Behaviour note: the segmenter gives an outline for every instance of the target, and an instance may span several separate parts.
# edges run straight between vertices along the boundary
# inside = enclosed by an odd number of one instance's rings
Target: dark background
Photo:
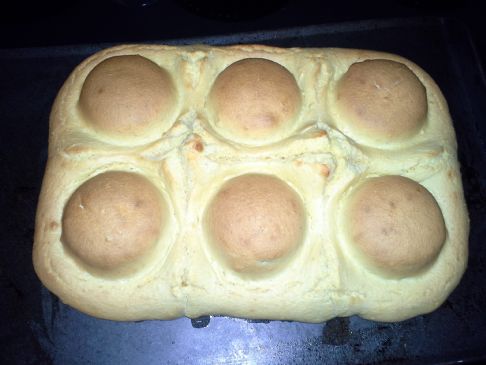
[[[6,1],[0,6],[0,48],[80,44],[104,42],[135,42],[197,37],[247,31],[256,31],[307,25],[371,19],[422,16],[443,16],[452,18],[467,24],[475,41],[484,64],[486,57],[486,43],[484,34],[484,19],[479,2],[455,0],[370,0],[366,1],[346,0],[249,0],[223,1],[209,0],[203,1],[189,0],[38,0]]]

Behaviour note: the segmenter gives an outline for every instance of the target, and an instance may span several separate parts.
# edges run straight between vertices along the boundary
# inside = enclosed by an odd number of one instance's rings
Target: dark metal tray
[[[420,18],[312,26],[300,28],[195,39],[163,40],[157,43],[181,44],[192,43],[224,44],[239,43],[260,43],[280,46],[365,48],[397,53],[418,63],[436,80],[448,100],[457,134],[465,191],[471,219],[470,258],[468,269],[459,286],[445,303],[433,313],[395,324],[375,323],[355,317],[332,320],[322,324],[273,321],[253,321],[223,317],[207,317],[192,321],[186,318],[170,321],[152,321],[121,323],[92,318],[64,305],[41,285],[32,268],[31,258],[35,210],[47,154],[48,120],[49,112],[57,91],[73,68],[86,57],[108,44],[65,47],[0,50],[0,215],[0,356],[4,363],[109,364],[157,364],[198,363],[202,364],[339,363],[390,363],[449,364],[486,361],[486,278],[483,268],[486,258],[484,239],[486,235],[486,147],[486,90],[484,76],[466,27],[452,20],[437,18]]]

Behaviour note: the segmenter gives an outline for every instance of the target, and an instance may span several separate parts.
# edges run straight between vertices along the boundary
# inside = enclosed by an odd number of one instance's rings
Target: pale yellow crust
[[[398,55],[362,50],[299,48],[285,49],[254,45],[224,47],[190,46],[125,45],[100,51],[80,64],[63,85],[53,106],[50,119],[49,156],[38,204],[33,252],[34,269],[45,286],[67,304],[93,316],[117,320],[166,319],[214,314],[251,318],[321,322],[336,316],[358,315],[377,321],[398,321],[435,310],[458,284],[467,265],[469,224],[457,158],[455,134],[444,97],[430,76],[416,64]],[[140,195],[150,201],[141,211],[129,208],[127,225],[110,219],[105,228],[101,221],[105,215],[96,212],[84,221],[79,214],[78,194],[97,177],[115,172],[138,178],[105,194],[98,187],[86,193],[96,210],[118,206],[128,207]],[[124,129],[114,120],[116,99],[111,92],[96,100],[96,83],[109,81],[109,77],[96,75],[111,60],[123,61],[123,67],[150,73],[143,87],[126,81],[133,76],[116,78],[133,114],[121,113],[117,118],[130,128]],[[353,88],[361,64],[373,65],[369,71],[379,87],[366,81],[366,98]],[[109,228],[122,229],[118,248],[94,243]],[[383,88],[397,82],[403,89],[392,96],[390,105],[369,97]],[[376,124],[376,119],[356,119],[355,103],[365,100],[369,107],[363,115],[385,117]],[[246,176],[254,186],[246,190],[234,182]],[[240,244],[247,234],[256,236],[251,246]],[[250,119],[232,119],[240,107]],[[377,213],[366,215],[366,205],[372,204]],[[240,71],[226,78],[224,72],[231,69]],[[92,105],[104,104],[107,114]],[[264,83],[253,82],[260,77],[268,77]],[[376,187],[372,181],[388,182]],[[82,226],[93,225],[92,232]],[[414,198],[407,200],[408,189]]]

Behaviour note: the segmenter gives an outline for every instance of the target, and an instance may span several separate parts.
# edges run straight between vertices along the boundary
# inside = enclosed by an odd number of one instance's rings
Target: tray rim
[[[236,44],[256,44],[263,41],[281,38],[309,36],[321,34],[335,34],[356,31],[396,28],[408,26],[444,26],[444,24],[452,22],[467,30],[470,39],[470,31],[466,24],[458,19],[441,16],[415,16],[411,17],[375,18],[370,19],[323,23],[300,26],[282,27],[271,29],[263,29],[256,31],[245,31],[228,34],[216,34],[207,36],[174,38],[165,39],[161,38],[150,40],[108,42],[76,43],[52,46],[15,47],[0,48],[0,59],[7,58],[38,57],[42,58],[56,56],[70,56],[74,54],[84,55],[88,52],[95,52],[105,48],[125,44],[153,44],[181,46],[186,45],[203,44],[217,46]],[[231,42],[235,39],[241,39],[237,42]],[[260,36],[265,33],[265,38]],[[260,41],[254,41],[259,37]],[[322,48],[332,48],[323,46]]]

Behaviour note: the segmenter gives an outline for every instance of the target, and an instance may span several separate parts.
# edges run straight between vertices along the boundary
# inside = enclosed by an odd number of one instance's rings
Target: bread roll
[[[340,79],[337,86],[337,92],[336,105],[342,116],[345,127],[354,138],[358,138],[371,142],[391,142],[403,140],[418,132],[425,122],[427,111],[427,99],[425,87],[414,73],[403,63],[390,60],[374,59],[353,63]]]
[[[81,263],[97,271],[97,273],[107,272],[108,274],[120,271],[124,272],[125,267],[137,264],[140,258],[151,254],[153,247],[157,242],[165,223],[166,207],[157,189],[144,177],[133,173],[114,171],[109,171],[97,175],[84,183],[73,192],[63,212],[61,241],[66,249],[70,250],[72,255],[80,259]]]
[[[396,55],[365,50],[301,48],[286,49],[255,45],[221,47],[195,46],[124,45],[100,51],[79,64],[59,91],[50,116],[49,155],[38,205],[33,253],[34,267],[42,283],[65,303],[96,317],[122,321],[222,315],[247,318],[321,322],[337,316],[359,315],[376,321],[399,321],[435,310],[458,284],[467,265],[469,223],[460,176],[454,130],[444,97],[430,76],[413,62]]]
[[[211,88],[208,101],[209,107],[212,112],[211,121],[216,130],[224,136],[235,139],[240,142],[249,144],[266,143],[282,138],[292,132],[292,128],[301,106],[301,93],[294,77],[286,68],[275,62],[262,58],[245,58],[230,65],[217,76]]]
[[[166,70],[148,59],[137,55],[121,55],[105,59],[93,68],[87,76],[80,93],[78,105],[80,115],[84,120],[87,126],[91,127],[101,134],[106,134],[112,137],[129,139],[133,143],[136,139],[144,136],[151,132],[157,131],[161,134],[170,127],[170,123],[176,104],[177,93],[173,84],[171,77]]]
[[[270,266],[291,252],[302,242],[305,228],[305,217],[303,205],[299,196],[287,185],[282,181],[270,175],[258,174],[246,174],[232,179],[224,184],[210,203],[205,214],[205,227],[207,231],[209,242],[215,246],[213,250],[222,254],[228,258],[232,269],[239,271],[257,271],[268,270]]]
[[[345,214],[347,225],[340,227],[346,231],[348,239],[361,255],[363,262],[369,261],[372,268],[381,271],[380,275],[386,275],[404,277],[418,274],[436,259],[444,243],[446,231],[442,213],[435,199],[428,191],[415,181],[401,176],[387,176],[368,179],[359,186],[348,199]]]

